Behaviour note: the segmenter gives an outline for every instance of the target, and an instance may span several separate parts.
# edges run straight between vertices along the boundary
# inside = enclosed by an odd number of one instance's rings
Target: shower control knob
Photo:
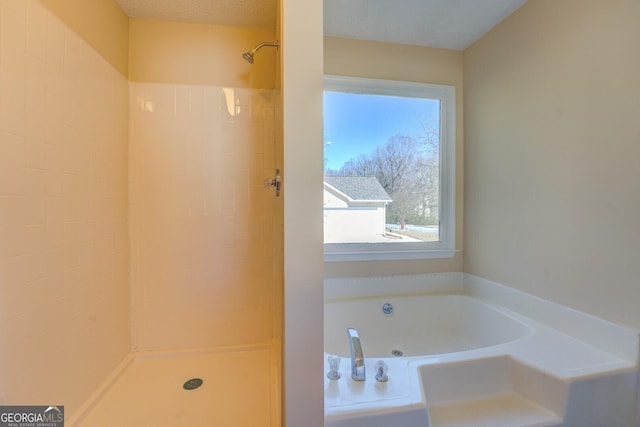
[[[264,182],[264,187],[267,188],[271,188],[271,187],[275,188],[276,192],[276,196],[280,196],[281,182],[281,178],[279,169],[276,169],[275,173],[275,177],[271,179],[266,179]]]

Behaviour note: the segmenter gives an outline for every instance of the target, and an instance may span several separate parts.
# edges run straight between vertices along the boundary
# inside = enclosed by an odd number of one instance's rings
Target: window
[[[450,86],[358,78],[325,76],[324,87],[324,227],[325,261],[416,259],[453,257],[455,250],[455,88]]]

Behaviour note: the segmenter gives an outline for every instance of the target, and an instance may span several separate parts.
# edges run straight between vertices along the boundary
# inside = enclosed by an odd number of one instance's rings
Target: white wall
[[[64,404],[67,417],[71,416],[112,370],[123,360],[130,350],[129,317],[127,208],[127,151],[128,97],[127,80],[92,48],[38,2],[33,0],[0,0],[0,404]]]
[[[385,231],[385,224],[386,218],[384,206],[378,206],[374,203],[366,203],[368,204],[357,203],[351,206],[342,198],[337,196],[325,188],[323,192],[323,209],[324,243],[333,243],[364,242],[378,241]]]
[[[320,427],[324,425],[323,392],[323,261],[322,232],[323,180],[322,126],[323,54],[322,50],[323,10],[322,0],[281,0],[281,56],[284,153],[284,320],[285,423],[290,427]]]
[[[346,243],[379,241],[382,237],[385,231],[385,208],[372,206],[360,206],[345,208],[327,208],[326,205],[323,212],[324,218],[324,242],[329,243]]]
[[[625,0],[534,0],[527,3],[464,53],[465,117],[465,271],[482,276],[631,327],[640,328],[640,261],[640,119],[640,47],[640,2]]]
[[[323,204],[324,208],[348,208],[348,203],[344,199],[337,196],[331,192],[330,192],[325,189],[323,193]]]

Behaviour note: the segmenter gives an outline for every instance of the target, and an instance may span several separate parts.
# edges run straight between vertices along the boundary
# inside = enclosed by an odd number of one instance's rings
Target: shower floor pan
[[[138,353],[132,359],[102,391],[79,418],[68,422],[69,427],[179,427],[188,426],[201,427],[210,426],[241,427],[254,426],[275,427],[280,425],[276,384],[279,373],[274,362],[277,350],[266,344],[243,348],[217,349],[198,351]]]

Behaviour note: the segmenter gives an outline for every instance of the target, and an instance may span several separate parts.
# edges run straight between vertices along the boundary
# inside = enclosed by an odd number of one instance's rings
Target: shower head
[[[251,64],[255,63],[254,62],[254,57],[255,53],[263,47],[266,46],[274,47],[278,48],[280,46],[279,42],[264,42],[260,43],[255,47],[251,50],[242,54],[242,56],[245,60]]]
[[[251,50],[253,51],[249,51],[242,54],[242,56],[245,60],[251,64],[255,63],[254,62],[254,57],[255,51]]]

